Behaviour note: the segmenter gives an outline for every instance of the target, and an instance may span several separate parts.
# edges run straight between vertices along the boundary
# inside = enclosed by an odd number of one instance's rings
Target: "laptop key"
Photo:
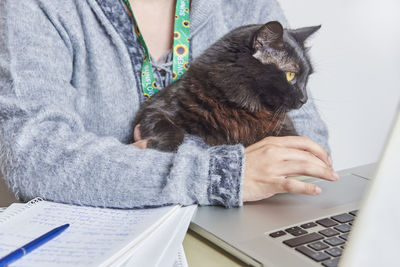
[[[357,216],[358,210],[355,210],[348,213],[352,214],[350,215]]]
[[[332,228],[329,228],[319,231],[319,233],[325,235],[323,236],[329,237],[334,236],[339,234],[339,232],[335,230],[332,229]]]
[[[308,245],[307,246],[317,251],[319,251],[323,249],[329,248],[330,247],[326,244],[320,241],[318,241],[313,243],[312,243]]]
[[[336,257],[338,258],[335,258],[322,262],[322,265],[326,267],[337,267],[340,259],[340,257]]]
[[[340,222],[341,223],[345,223],[350,222],[354,220],[354,216],[351,215],[347,213],[345,213],[338,215],[330,217],[336,221]]]
[[[303,229],[307,229],[317,226],[317,224],[313,222],[309,222],[309,223],[302,224],[301,226]]]
[[[326,250],[325,251],[325,252],[334,257],[336,257],[341,256],[342,252],[342,249],[341,249],[337,247],[332,247],[334,248],[330,248]]]
[[[340,238],[347,241],[348,239],[349,234],[347,233],[345,234],[343,234],[339,236]]]
[[[295,247],[297,246],[304,245],[304,244],[320,240],[324,238],[323,236],[317,233],[308,233],[310,234],[306,234],[299,237],[297,237],[283,241],[283,243],[291,247]]]
[[[285,229],[285,231],[293,235],[294,236],[298,236],[308,233],[308,232],[304,230],[297,226],[296,227],[292,227],[287,229]]]
[[[337,237],[331,237],[333,238],[325,239],[324,242],[332,246],[335,246],[340,245],[344,243],[345,243],[344,240]]]
[[[287,234],[285,233],[287,232],[282,231],[279,231],[271,233],[268,235],[274,238],[279,237]]]
[[[333,228],[343,233],[346,233],[350,231],[351,229],[351,227],[347,224],[343,224],[336,226]]]
[[[315,222],[325,227],[331,227],[337,225],[338,223],[334,221],[333,220],[328,218],[323,218],[325,219],[318,220]]]
[[[311,249],[304,246],[299,246],[301,247],[296,247],[296,250],[307,256],[316,261],[319,262],[326,260],[330,258],[328,255],[323,252],[316,252],[312,250]]]

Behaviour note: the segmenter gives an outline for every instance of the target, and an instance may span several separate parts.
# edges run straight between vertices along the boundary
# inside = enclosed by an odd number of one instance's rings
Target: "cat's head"
[[[239,106],[253,111],[266,108],[272,111],[298,109],[307,101],[307,93],[306,86],[308,77],[312,72],[311,64],[306,52],[304,41],[321,27],[319,26],[309,27],[292,30],[284,29],[278,21],[273,21],[262,25],[249,25],[240,27],[230,32],[205,51],[202,56],[195,60],[191,66],[193,72],[203,72],[204,80],[211,84],[224,95],[224,99]]]
[[[289,109],[299,109],[308,99],[306,87],[307,81],[309,76],[312,72],[312,67],[308,58],[304,44],[305,40],[319,29],[320,26],[307,27],[293,30],[289,30],[283,29],[282,25],[276,21],[272,21],[263,25],[256,31],[252,40],[253,55],[261,64],[272,66],[272,68],[268,68],[269,75],[272,75],[281,81],[272,82],[274,86],[269,86],[267,91],[262,88],[256,88],[255,93],[259,94],[263,104],[272,107],[279,103]]]

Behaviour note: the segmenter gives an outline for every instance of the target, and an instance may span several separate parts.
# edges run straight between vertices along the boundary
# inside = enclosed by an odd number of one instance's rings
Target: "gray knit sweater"
[[[140,86],[140,66],[143,50],[138,43],[129,18],[118,0],[0,0],[0,171],[12,191],[23,201],[37,196],[54,201],[86,205],[124,208],[165,205],[170,203],[233,206],[242,205],[241,193],[244,173],[244,150],[242,145],[209,147],[196,137],[188,136],[175,154],[148,149],[142,150],[128,144],[133,142],[133,120],[142,100]],[[276,20],[286,23],[279,5],[273,0],[212,0],[192,0],[191,9],[191,58],[196,57],[206,48],[229,30],[241,25]],[[309,137],[327,148],[327,131],[311,99],[303,109],[291,114],[299,133]],[[157,83],[165,86],[171,82],[170,72],[171,64],[168,56],[166,62],[154,68]]]

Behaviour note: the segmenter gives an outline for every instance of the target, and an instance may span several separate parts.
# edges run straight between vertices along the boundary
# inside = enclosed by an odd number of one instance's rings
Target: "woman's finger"
[[[335,181],[339,179],[338,174],[334,170],[329,167],[324,167],[314,163],[307,161],[302,160],[298,161],[286,161],[278,163],[275,169],[279,170],[280,174],[279,176],[283,177],[294,176],[308,176],[320,178],[331,181]]]
[[[314,184],[304,182],[296,180],[290,179],[280,179],[279,182],[279,193],[289,193],[300,194],[313,195],[317,195],[321,193],[322,192],[321,188]]]
[[[333,164],[328,154],[324,148],[307,137],[299,136],[272,137],[267,137],[254,144],[247,147],[245,152],[251,152],[253,151],[269,145],[290,148],[307,151],[313,154],[320,159],[330,166]]]
[[[302,136],[288,136],[284,137],[280,137],[276,145],[280,145],[285,147],[308,151],[316,156],[326,163],[327,165],[331,166],[332,162],[326,150],[321,146],[310,139],[310,138]]]
[[[326,167],[330,168],[330,166],[310,152],[303,150],[296,149],[283,147],[276,147],[276,151],[280,153],[276,156],[282,161],[306,161],[316,165],[318,165],[322,167]]]
[[[131,144],[132,145],[137,147],[141,149],[145,149],[147,148],[147,144],[148,140],[147,139],[143,139]]]
[[[135,142],[140,140],[142,139],[141,137],[140,128],[140,124],[139,124],[135,126],[134,131],[134,138]]]

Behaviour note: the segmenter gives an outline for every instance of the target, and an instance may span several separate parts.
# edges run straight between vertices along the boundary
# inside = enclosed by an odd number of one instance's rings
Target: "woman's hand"
[[[313,195],[319,194],[321,190],[317,185],[286,178],[292,176],[304,175],[308,176],[317,177],[327,180],[334,181],[338,180],[339,176],[334,171],[331,166],[332,162],[328,154],[322,147],[306,137],[294,136],[286,137],[268,137],[250,146],[245,149],[245,168],[243,190],[243,201],[255,201],[267,198],[277,193],[282,193],[286,192],[293,193]]]
[[[134,131],[134,138],[135,142],[130,145],[132,145],[137,147],[141,149],[146,149],[147,147],[147,141],[149,140],[145,139],[143,140],[141,137],[140,128],[140,124],[139,124],[135,126]]]

